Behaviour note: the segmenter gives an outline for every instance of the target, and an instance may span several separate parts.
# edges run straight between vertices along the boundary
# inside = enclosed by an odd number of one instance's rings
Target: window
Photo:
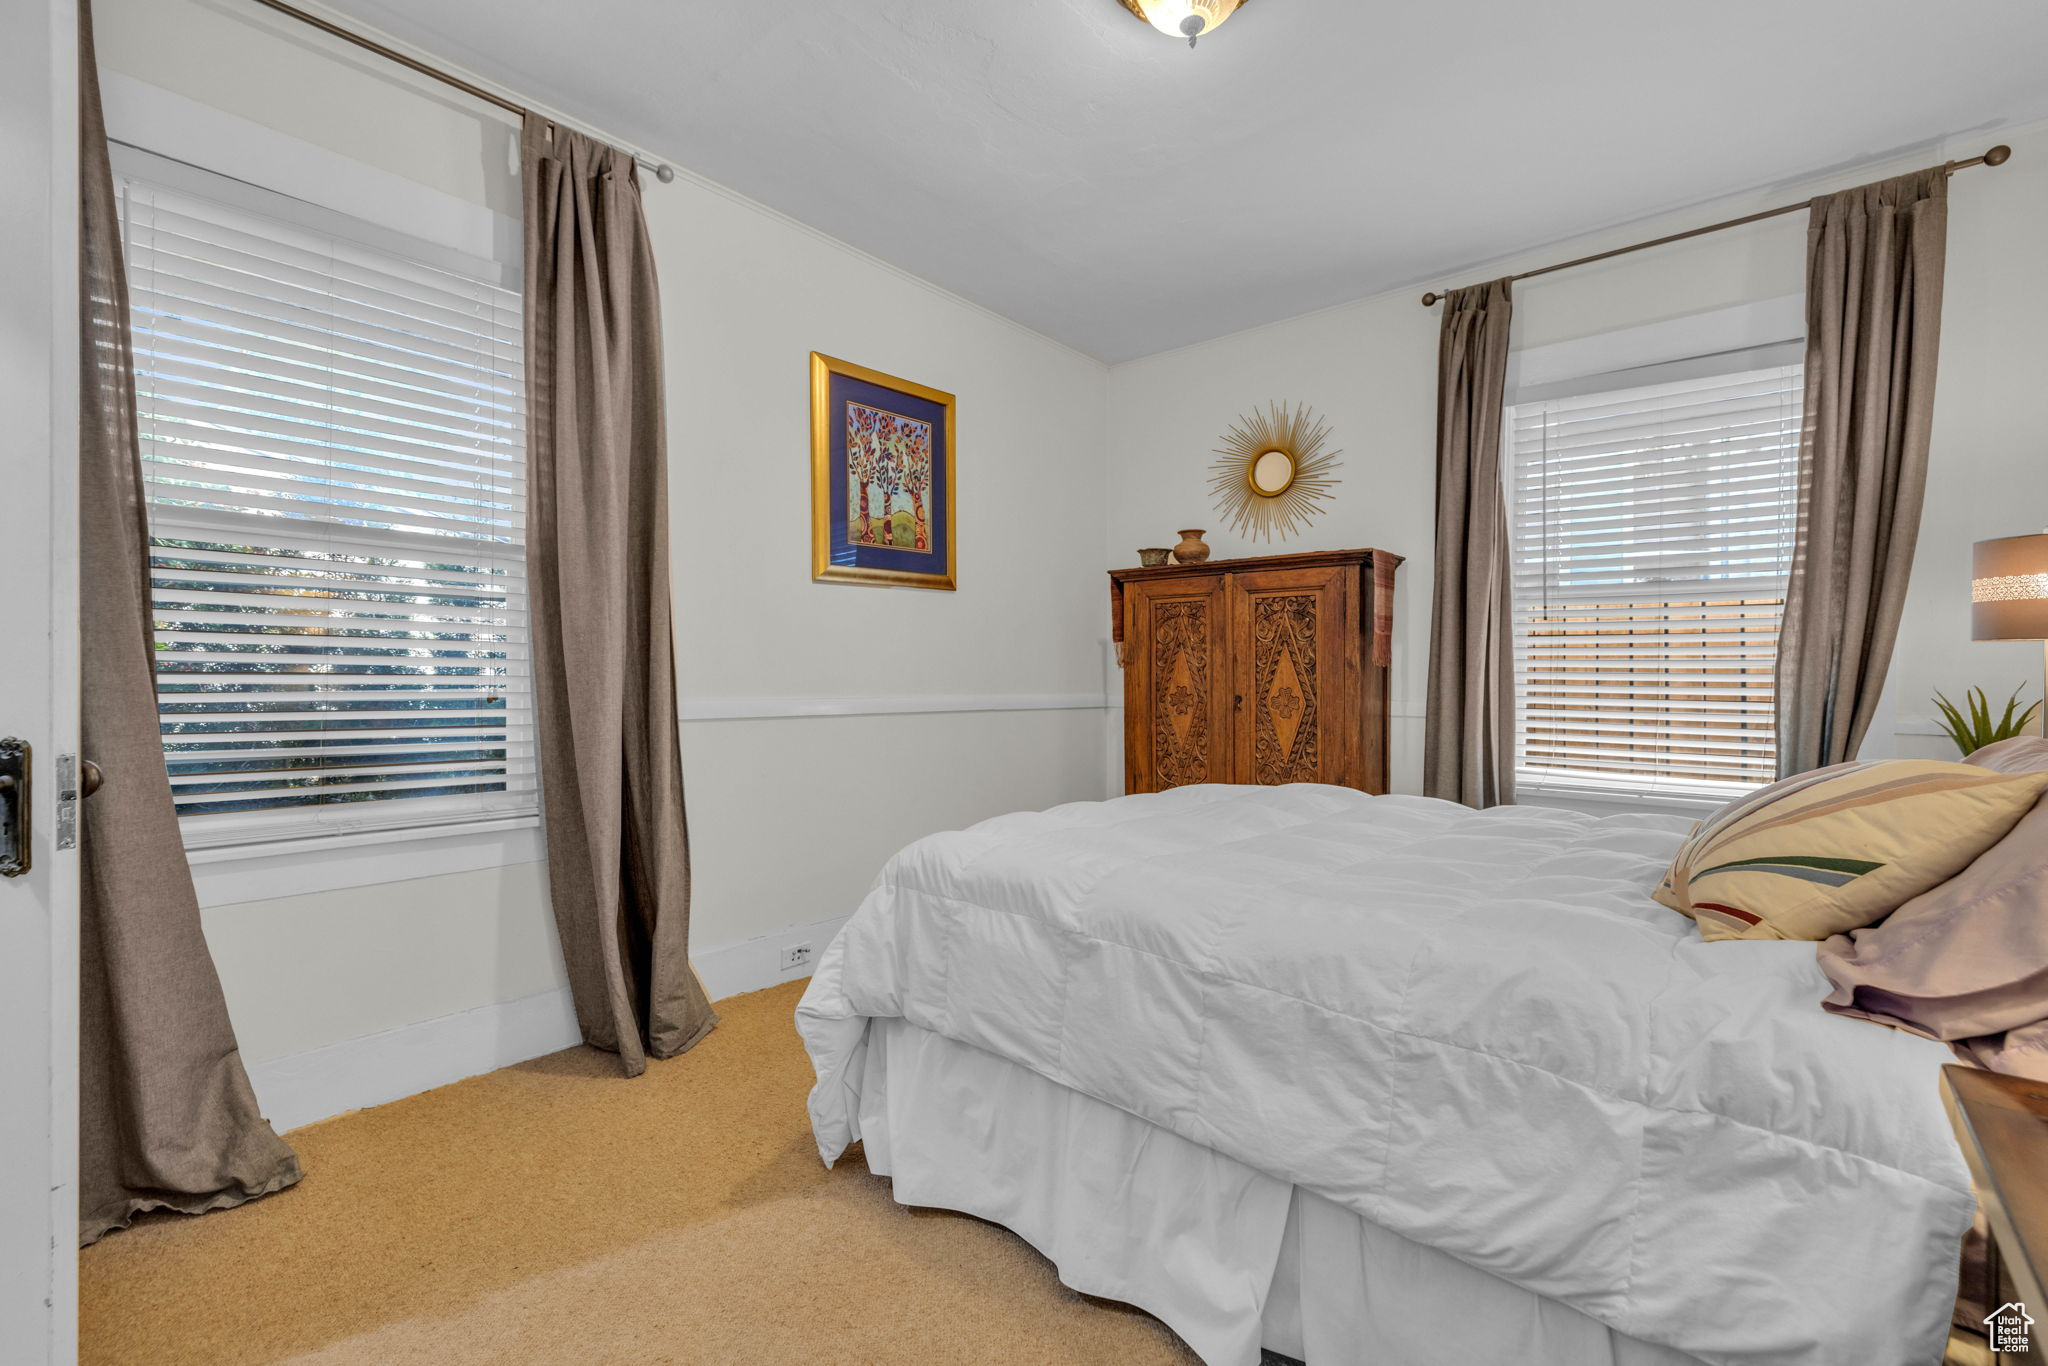
[[[121,185],[129,269],[142,458],[150,509],[152,588],[161,726],[174,797],[189,848],[529,816],[536,808],[524,558],[524,414],[520,299],[488,261],[469,271],[437,247],[409,256],[368,225],[354,237],[293,201],[235,184],[220,198],[129,177]]]
[[[1530,792],[1723,800],[1775,777],[1773,667],[1795,530],[1802,371],[1796,363],[1517,404],[1509,410],[1505,483],[1511,530],[1518,785]]]

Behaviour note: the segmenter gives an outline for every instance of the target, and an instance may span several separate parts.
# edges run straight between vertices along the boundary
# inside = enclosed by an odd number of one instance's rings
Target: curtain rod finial
[[[2003,164],[2011,158],[2012,150],[2008,145],[2000,144],[1989,149],[1983,156],[1983,162],[1986,166],[1995,167]]]
[[[670,164],[662,163],[655,168],[655,174],[658,181],[665,184],[673,182],[677,173]]]
[[[1433,291],[1424,293],[1420,301],[1424,307],[1429,307],[1434,305],[1446,296]]]

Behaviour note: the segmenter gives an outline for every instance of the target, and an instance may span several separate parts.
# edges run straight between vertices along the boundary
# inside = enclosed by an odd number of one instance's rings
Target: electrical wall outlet
[[[779,970],[785,971],[810,965],[812,955],[812,947],[809,942],[787,946],[781,950],[779,958]]]

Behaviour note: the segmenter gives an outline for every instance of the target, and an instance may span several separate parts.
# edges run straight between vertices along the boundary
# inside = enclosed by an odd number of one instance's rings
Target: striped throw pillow
[[[1793,776],[1727,805],[1697,826],[1680,849],[1655,898],[1697,921],[1703,938],[1819,940],[1878,922],[1901,904],[1956,875],[2009,831],[2048,787],[2048,771],[2009,775],[1961,763],[1896,759],[1843,764]]]

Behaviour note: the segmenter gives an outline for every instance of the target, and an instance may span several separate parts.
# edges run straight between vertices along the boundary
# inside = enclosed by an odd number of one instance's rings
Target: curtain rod
[[[498,107],[523,119],[535,112],[509,99],[281,0],[255,0],[260,4]],[[634,153],[635,163],[652,171],[661,183],[672,183],[676,173],[670,165],[657,162]]]
[[[1811,199],[1676,233],[1504,277],[1504,281],[1514,281],[1543,275],[1811,208],[1816,199]],[[1995,167],[2004,164],[2011,156],[2011,147],[2001,144],[1974,158],[1946,163],[1941,169],[1950,174],[1961,169],[1978,165]],[[1430,291],[1420,297],[1423,307],[1432,306],[1446,297],[1445,293]]]

